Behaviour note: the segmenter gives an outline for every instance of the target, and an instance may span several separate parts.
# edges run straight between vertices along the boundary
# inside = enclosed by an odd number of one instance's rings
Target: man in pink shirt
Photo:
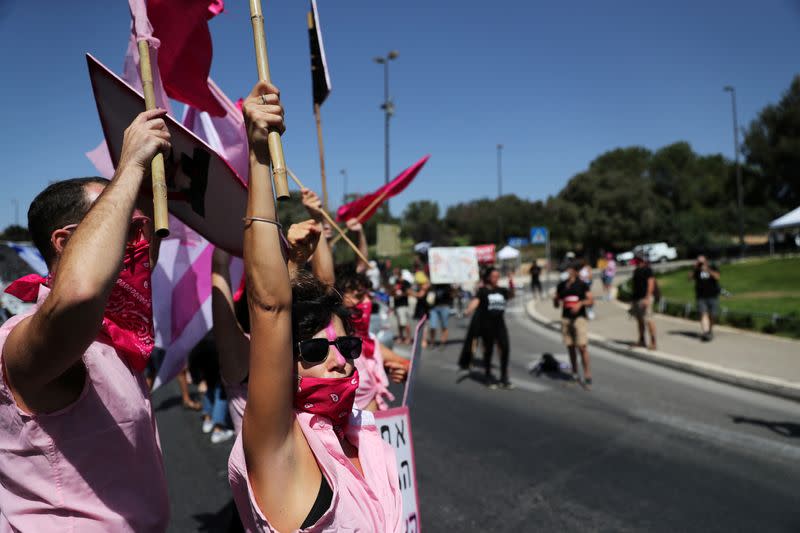
[[[10,319],[0,330],[0,531],[79,531],[84,532],[165,531],[170,515],[160,446],[143,373],[153,344],[150,272],[158,244],[150,242],[150,220],[134,207],[144,178],[154,155],[171,147],[162,109],[141,113],[126,130],[119,163],[112,182],[99,178],[85,178],[53,183],[33,201],[28,214],[32,238],[48,264],[50,275],[45,279],[22,278],[9,287],[11,293],[37,304],[31,312]]]

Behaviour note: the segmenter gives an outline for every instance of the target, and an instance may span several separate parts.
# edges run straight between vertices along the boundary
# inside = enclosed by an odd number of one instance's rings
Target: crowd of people
[[[420,341],[432,349],[448,344],[450,318],[457,308],[470,320],[458,365],[463,372],[471,372],[478,342],[482,346],[484,383],[492,389],[513,389],[509,374],[510,342],[504,312],[516,293],[513,274],[503,286],[497,268],[485,268],[474,291],[446,284],[433,284],[421,261],[412,272],[364,261],[335,265],[319,196],[304,188],[301,199],[310,219],[284,229],[277,218],[269,162],[268,129],[284,130],[283,110],[276,87],[260,81],[242,104],[250,150],[250,182],[243,232],[245,277],[232,280],[229,254],[216,248],[211,269],[213,330],[195,350],[179,377],[184,408],[202,411],[201,429],[216,443],[236,438],[229,459],[229,482],[241,524],[246,531],[401,531],[404,525],[394,452],[381,438],[372,413],[387,409],[393,398],[388,384],[407,380],[409,361],[393,350],[393,339],[382,338],[375,323],[379,305],[391,308],[397,329],[396,344],[411,344],[413,320],[429,316],[428,330]],[[28,214],[31,237],[48,265],[49,276],[25,276],[7,290],[35,306],[0,326],[0,531],[165,531],[170,519],[165,470],[149,392],[159,353],[154,351],[150,273],[158,258],[159,238],[153,232],[149,208],[139,194],[152,158],[171,147],[162,109],[140,113],[127,128],[114,179],[80,178],[52,183],[33,200]],[[587,322],[593,316],[592,269],[569,256],[552,302],[562,308],[562,332],[575,380],[592,385]],[[692,274],[703,319],[703,337],[710,339],[718,305],[719,271],[701,256]],[[632,312],[638,319],[641,345],[648,330],[652,349],[656,344],[651,312],[657,286],[651,268],[644,262],[633,274],[634,298]],[[368,256],[366,237],[359,221],[347,223],[364,257]],[[601,272],[606,296],[610,292],[616,268],[611,257]],[[530,271],[533,296],[542,297],[541,268],[535,264]],[[187,373],[203,385],[201,404],[189,395]],[[493,373],[494,348],[499,350],[499,377]]]

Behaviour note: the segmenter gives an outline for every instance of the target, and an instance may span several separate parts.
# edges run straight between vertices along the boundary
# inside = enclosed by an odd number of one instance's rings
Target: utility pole
[[[738,221],[738,227],[740,251],[740,257],[743,257],[745,252],[744,230],[743,211],[743,191],[741,169],[739,158],[740,149],[738,135],[738,122],[735,87],[731,86],[725,86],[723,91],[731,93],[732,105],[733,125],[735,160],[736,181],[737,193]]]

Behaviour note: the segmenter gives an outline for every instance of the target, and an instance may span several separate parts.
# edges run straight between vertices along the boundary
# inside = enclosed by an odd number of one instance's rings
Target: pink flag
[[[212,326],[211,307],[211,256],[214,248],[208,241],[174,217],[170,216],[170,236],[162,242],[158,262],[152,276],[153,293],[162,296],[154,298],[153,310],[156,334],[156,345],[166,351],[154,388],[168,382],[181,371],[191,350],[208,332]],[[183,124],[206,142],[222,157],[226,159],[245,184],[248,174],[248,146],[241,112],[209,78],[206,89],[213,98],[216,108],[224,112],[219,116],[211,117],[208,113],[187,105],[184,115]],[[166,92],[162,83],[157,60],[159,40],[154,38],[142,0],[131,0],[132,34],[126,54],[123,78],[132,86],[141,91],[137,38],[146,38],[150,43],[156,99],[159,105],[171,112]],[[86,154],[102,175],[110,178],[114,171],[106,142]],[[234,281],[240,279],[243,273],[243,263],[235,258],[231,265],[231,274]],[[214,15],[222,9],[222,0],[207,2]]]
[[[354,218],[358,218],[361,223],[366,222],[386,200],[400,193],[408,186],[431,156],[427,155],[413,165],[405,170],[393,180],[372,193],[365,195],[350,203],[342,206],[337,211],[337,221],[345,221]]]

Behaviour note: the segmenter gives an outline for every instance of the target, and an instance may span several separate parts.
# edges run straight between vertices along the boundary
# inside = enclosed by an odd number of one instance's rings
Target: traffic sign
[[[530,240],[531,244],[547,244],[549,237],[549,232],[547,227],[531,227]]]

